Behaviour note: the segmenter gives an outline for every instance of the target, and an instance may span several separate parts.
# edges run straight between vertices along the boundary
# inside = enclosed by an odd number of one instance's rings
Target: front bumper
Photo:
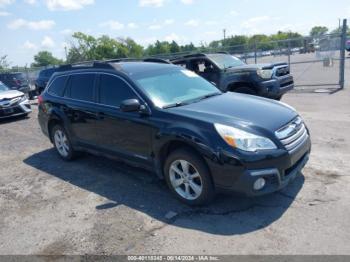
[[[287,92],[293,89],[294,89],[294,81],[292,76],[291,75],[287,75],[287,76],[275,78],[270,80],[261,82],[260,84],[261,86],[261,90],[263,90],[263,95],[270,98],[278,98],[280,97]]]
[[[28,100],[26,100],[10,107],[0,107],[0,119],[4,119],[6,118],[24,115],[26,115],[32,112],[31,107],[31,106]]]
[[[278,149],[266,154],[258,153],[254,156],[248,157],[243,160],[224,152],[222,153],[219,161],[207,160],[208,165],[211,171],[216,189],[222,192],[233,192],[249,196],[256,196],[268,194],[279,190],[285,187],[289,184],[299,175],[306,164],[308,162],[311,149],[311,141],[309,137],[302,146],[296,151],[291,154],[287,151],[282,149]],[[265,186],[260,190],[254,190],[253,187],[255,181],[260,178],[264,178],[266,182]]]

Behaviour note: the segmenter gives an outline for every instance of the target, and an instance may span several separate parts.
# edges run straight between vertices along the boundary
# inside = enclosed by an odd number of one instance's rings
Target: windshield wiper
[[[203,96],[197,99],[199,100],[197,101],[202,100],[212,97],[217,96],[222,94],[223,93],[216,92],[214,93],[208,94]]]
[[[183,102],[177,102],[175,103],[169,104],[162,107],[164,109],[170,108],[183,106],[189,103]]]

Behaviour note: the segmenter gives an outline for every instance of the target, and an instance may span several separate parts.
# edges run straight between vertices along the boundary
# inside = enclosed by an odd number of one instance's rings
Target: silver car
[[[1,82],[0,83],[0,119],[5,118],[16,116],[25,115],[23,116],[27,115],[32,112],[30,104],[27,97],[24,93],[21,92],[16,90],[12,90],[6,86]]]

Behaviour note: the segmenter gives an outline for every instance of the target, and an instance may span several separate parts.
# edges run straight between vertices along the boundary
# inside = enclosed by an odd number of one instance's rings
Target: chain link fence
[[[280,62],[285,62],[289,64],[291,72],[294,77],[296,90],[313,90],[323,88],[331,91],[344,87],[345,79],[345,75],[350,73],[350,57],[346,54],[345,45],[347,39],[350,39],[350,35],[346,34],[346,20],[344,20],[343,29],[341,33],[335,34],[329,34],[316,37],[303,37],[278,41],[249,43],[245,45],[229,46],[223,46],[216,48],[200,48],[194,53],[203,52],[226,52],[238,57],[249,64],[264,64]],[[10,70],[0,70],[0,74],[7,72],[18,72],[23,73],[29,84],[32,90],[34,87],[35,81],[40,71],[49,67],[41,68],[14,68]],[[167,59],[184,56],[194,52],[180,52],[182,53],[160,54],[151,57]]]

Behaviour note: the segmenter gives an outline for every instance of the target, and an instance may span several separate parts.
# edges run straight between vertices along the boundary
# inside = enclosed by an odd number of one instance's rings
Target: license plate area
[[[4,114],[10,114],[14,113],[14,109],[12,108],[5,108],[7,109],[3,109]]]

